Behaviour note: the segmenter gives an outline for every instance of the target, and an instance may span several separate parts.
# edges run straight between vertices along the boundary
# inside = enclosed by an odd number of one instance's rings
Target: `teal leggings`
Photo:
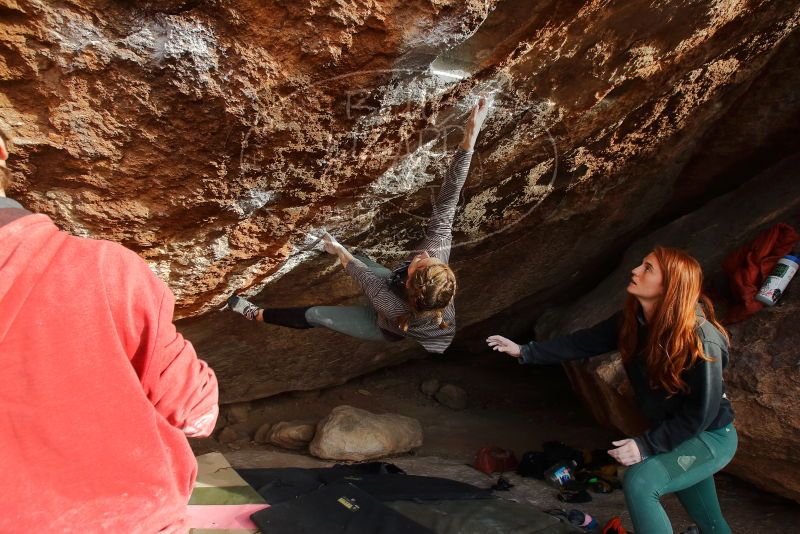
[[[665,511],[659,499],[666,494],[675,493],[683,506],[699,528],[702,534],[731,534],[731,530],[722,515],[712,475],[732,461],[739,439],[732,423],[722,428],[704,432],[682,443],[672,451],[654,456],[630,467],[625,473],[623,487],[626,500],[636,534],[653,534],[672,533],[673,529]]]
[[[305,312],[305,319],[310,325],[326,328],[359,339],[377,341],[387,341],[386,336],[378,325],[378,318],[377,313],[371,305],[355,306],[315,306],[308,308]],[[391,270],[362,255],[354,255],[360,260],[364,262],[370,270],[378,276],[384,278],[388,278],[393,274]]]
[[[374,341],[387,341],[386,336],[378,325],[378,319],[377,314],[373,307],[368,305],[354,306],[315,306],[308,308],[305,312],[305,319],[312,326],[326,328],[333,331],[363,340]]]

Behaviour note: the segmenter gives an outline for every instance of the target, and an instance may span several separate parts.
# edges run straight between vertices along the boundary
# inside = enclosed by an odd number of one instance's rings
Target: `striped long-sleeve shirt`
[[[387,279],[377,276],[361,260],[353,259],[346,266],[345,271],[357,281],[377,312],[379,326],[386,331],[415,340],[429,352],[442,353],[452,342],[455,332],[455,308],[452,300],[443,312],[443,319],[449,326],[443,330],[432,317],[422,317],[411,321],[407,332],[398,329],[397,322],[400,317],[409,314],[411,310],[406,301],[391,290]],[[425,237],[409,255],[408,260],[424,251],[445,263],[449,261],[452,239],[452,226],[460,193],[467,176],[473,151],[466,151],[458,148],[447,172],[433,207],[433,212],[426,226]]]

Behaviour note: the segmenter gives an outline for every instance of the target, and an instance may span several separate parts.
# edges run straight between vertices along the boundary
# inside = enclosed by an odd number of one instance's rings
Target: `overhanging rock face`
[[[6,0],[0,4],[0,127],[14,141],[15,197],[73,233],[118,241],[137,251],[176,292],[181,329],[220,374],[223,401],[230,402],[340,383],[358,374],[421,354],[412,344],[375,345],[316,330],[297,332],[250,324],[218,310],[231,292],[241,289],[265,305],[354,303],[359,291],[326,256],[304,249],[306,233],[324,228],[380,261],[392,264],[419,239],[435,185],[459,136],[466,109],[479,92],[492,92],[495,104],[478,145],[457,219],[453,265],[459,277],[458,320],[461,336],[472,326],[527,298],[544,302],[565,286],[590,276],[595,263],[615,261],[609,254],[658,215],[667,216],[714,192],[760,160],[754,155],[781,151],[800,105],[795,97],[798,8],[794,3],[576,2],[470,1],[282,2],[228,1],[117,2]]]

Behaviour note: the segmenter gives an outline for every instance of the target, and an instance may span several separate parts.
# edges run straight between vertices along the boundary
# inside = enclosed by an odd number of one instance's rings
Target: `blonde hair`
[[[440,329],[447,329],[451,325],[443,320],[443,313],[454,297],[457,287],[455,275],[451,268],[445,263],[435,263],[424,268],[416,269],[410,278],[406,291],[407,303],[413,312],[399,317],[397,327],[404,332],[408,331],[411,321],[423,317],[434,317]]]

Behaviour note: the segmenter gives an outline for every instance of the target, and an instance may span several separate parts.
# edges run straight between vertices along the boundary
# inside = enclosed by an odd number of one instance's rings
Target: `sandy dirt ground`
[[[227,421],[241,436],[235,441],[223,445],[213,438],[192,441],[197,454],[216,450],[223,452],[234,467],[313,467],[327,464],[301,451],[290,451],[256,443],[251,439],[259,425],[298,419],[316,421],[328,414],[333,407],[346,404],[378,413],[389,412],[398,413],[418,419],[423,427],[424,444],[412,454],[388,459],[409,473],[452,478],[484,487],[490,487],[497,478],[486,475],[468,466],[480,446],[497,445],[513,450],[519,458],[527,450],[538,450],[544,441],[557,440],[579,449],[610,448],[611,441],[623,437],[617,431],[598,426],[575,397],[560,367],[522,367],[507,357],[488,355],[482,358],[429,358],[386,369],[325,390],[287,394],[238,406],[238,423],[227,409],[220,427]],[[762,492],[749,484],[723,473],[717,476],[718,491],[725,516],[735,533],[762,533],[791,532],[800,521],[800,504]],[[506,474],[515,487],[508,492],[497,492],[498,496],[532,504],[541,509],[559,508],[584,510],[603,523],[614,516],[620,516],[626,528],[632,528],[621,490],[604,495],[592,494],[593,501],[581,504],[566,504],[557,500],[555,490],[538,480]],[[468,394],[468,407],[462,410],[447,408],[420,390],[421,382],[435,377],[443,384],[450,383],[464,388]],[[673,495],[662,500],[677,534],[693,523]]]

